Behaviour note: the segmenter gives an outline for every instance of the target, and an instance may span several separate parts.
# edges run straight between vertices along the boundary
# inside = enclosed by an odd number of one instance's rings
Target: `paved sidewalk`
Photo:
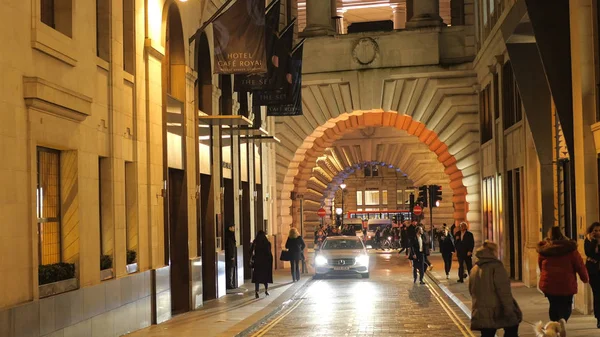
[[[524,320],[520,327],[519,331],[521,337],[535,337],[533,330],[533,326],[536,322],[541,321],[545,323],[549,320],[548,315],[548,304],[547,300],[537,288],[528,288],[523,283],[515,282],[512,285],[513,294],[520,306],[524,316]],[[463,284],[457,282],[458,263],[454,260],[450,276],[450,280],[446,279],[442,257],[438,254],[433,254],[430,258],[434,267],[428,274],[442,289],[465,313],[469,318],[471,313],[471,298],[468,291],[468,277]],[[568,337],[581,337],[600,336],[600,330],[596,328],[596,319],[591,315],[584,315],[574,312],[568,323]],[[503,336],[503,332],[499,332],[497,336]]]
[[[312,274],[303,274],[299,282],[292,283],[289,268],[274,271],[274,283],[269,286],[270,296],[265,297],[263,288],[261,284],[260,298],[255,300],[254,284],[249,282],[236,290],[228,290],[228,294],[221,298],[206,302],[201,309],[180,315],[162,324],[149,327],[127,335],[133,337],[194,337],[198,336],[213,337],[235,336],[260,321],[288,300],[312,278]]]

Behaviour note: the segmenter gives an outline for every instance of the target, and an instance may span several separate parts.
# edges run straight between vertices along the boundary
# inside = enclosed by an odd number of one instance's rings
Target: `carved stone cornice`
[[[31,108],[63,118],[74,121],[79,122],[84,120],[91,115],[92,98],[81,94],[51,82],[38,77],[25,77],[23,79],[23,96],[27,107]]]

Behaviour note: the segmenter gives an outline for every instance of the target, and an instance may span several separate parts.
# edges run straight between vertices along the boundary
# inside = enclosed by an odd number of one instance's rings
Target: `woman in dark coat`
[[[265,295],[269,297],[268,284],[273,282],[273,275],[272,271],[273,267],[273,256],[271,250],[271,245],[266,236],[265,231],[259,230],[250,248],[250,256],[252,256],[253,264],[252,282],[255,284],[255,297],[259,299],[259,286],[261,282],[265,287]]]
[[[594,314],[597,320],[597,328],[600,328],[600,223],[595,222],[588,228],[584,246],[586,257],[586,266],[589,276],[589,282],[593,292]]]
[[[451,269],[453,252],[454,253],[455,251],[454,238],[447,227],[443,227],[442,233],[439,238],[440,249],[444,262],[445,271],[447,280],[449,277],[449,273]]]
[[[299,234],[296,228],[292,227],[289,232],[288,238],[286,242],[286,248],[289,252],[289,257],[291,265],[291,270],[293,281],[294,283],[300,279],[300,272],[299,265],[303,258],[303,252],[306,246],[302,238]]]

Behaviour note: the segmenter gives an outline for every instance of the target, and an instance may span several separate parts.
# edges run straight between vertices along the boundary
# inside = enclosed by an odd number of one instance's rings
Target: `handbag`
[[[255,266],[255,255],[253,255],[250,257],[249,266],[252,268],[256,267]]]
[[[280,256],[280,261],[290,261],[291,254],[290,253],[288,250],[282,250]]]

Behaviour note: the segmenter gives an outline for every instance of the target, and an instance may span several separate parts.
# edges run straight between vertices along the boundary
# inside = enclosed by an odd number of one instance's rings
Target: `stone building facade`
[[[221,0],[203,1],[149,0],[35,1],[2,1],[0,42],[4,45],[0,62],[0,152],[3,158],[0,168],[0,290],[0,336],[90,335],[93,329],[114,337],[170,318],[174,315],[201,307],[204,301],[225,295],[224,224],[235,224],[238,249],[236,284],[242,284],[249,277],[247,249],[257,230],[263,229],[275,235],[275,145],[267,141],[275,128],[274,119],[266,117],[265,109],[247,109],[248,98],[232,91],[233,77],[212,74],[212,23],[197,31],[225,2]],[[42,273],[48,266],[60,262],[74,265],[74,278],[45,286],[39,283],[56,277],[57,270]],[[282,25],[288,20],[286,2],[282,2]],[[243,131],[237,124],[249,125]]]
[[[538,276],[536,245],[551,226],[560,226],[570,238],[578,240],[581,247],[587,226],[598,219],[598,138],[596,134],[598,118],[597,92],[598,56],[598,9],[596,1],[578,0],[555,2],[527,0],[477,2],[477,56],[473,64],[479,85],[481,153],[482,221],[483,238],[499,241],[502,257],[512,277],[532,287],[537,286]],[[575,300],[577,310],[587,313],[591,310],[591,290],[581,283],[580,291]]]

